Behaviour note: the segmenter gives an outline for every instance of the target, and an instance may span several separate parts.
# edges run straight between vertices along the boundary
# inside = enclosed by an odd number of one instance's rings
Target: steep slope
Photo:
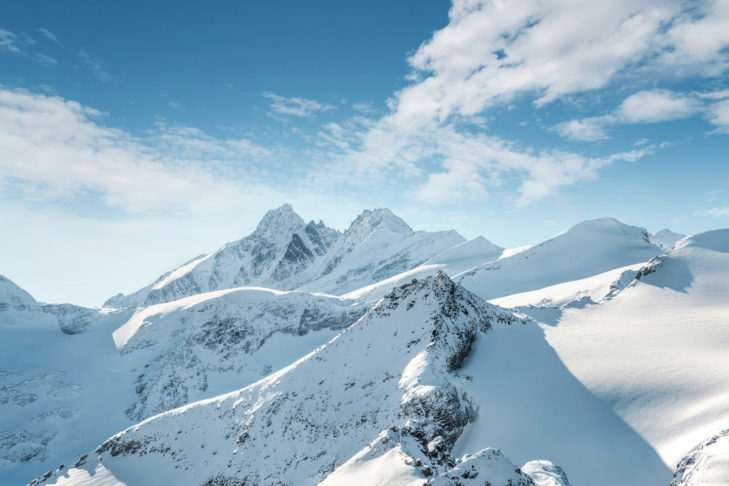
[[[97,323],[80,334],[68,335],[52,322],[44,326],[0,325],[0,484],[20,484],[92,448],[115,432],[158,412],[240,388],[257,380],[303,356],[330,340],[343,328],[355,321],[366,309],[346,299],[296,292],[279,292],[266,289],[240,288],[203,294],[138,310],[132,316],[132,310],[101,313]],[[25,300],[14,299],[17,308],[31,306],[33,299],[15,289],[13,294]],[[48,317],[42,312],[31,316]]]
[[[313,266],[322,259],[333,242],[339,238],[339,233],[325,226],[322,222],[306,224],[290,205],[286,204],[278,208],[267,212],[252,234],[240,240],[228,243],[212,254],[199,257],[164,275],[152,284],[128,296],[118,295],[108,300],[104,306],[117,307],[148,305],[170,301],[208,291],[251,285],[258,285],[287,290],[297,287],[308,278]]]
[[[624,224],[614,219],[598,219],[577,224],[568,230],[542,243],[508,257],[482,265],[454,276],[454,280],[483,298],[491,299],[542,288],[552,285],[584,278],[627,265],[644,262],[664,251],[650,242],[646,230]]]
[[[572,373],[594,393],[605,401],[657,451],[667,466],[673,468],[696,444],[729,426],[729,289],[729,230],[716,230],[692,236],[679,241],[668,254],[655,258],[638,271],[631,283],[611,299],[599,305],[566,308],[553,324],[544,328],[549,342]]]
[[[357,484],[424,484],[429,477],[434,485],[470,483],[529,486],[535,481],[491,448],[456,459],[450,451],[464,428],[478,417],[473,401],[457,386],[461,380],[456,373],[467,358],[477,335],[490,332],[494,326],[525,325],[516,316],[487,304],[440,274],[396,288],[358,321],[322,347],[284,369],[242,390],[155,416],[109,439],[91,454],[80,459],[71,470],[63,469],[41,479],[37,484],[283,484],[314,485],[332,475],[331,481],[360,469]],[[529,466],[542,479],[555,468],[546,462]],[[363,473],[377,471],[390,473],[374,478]]]
[[[673,479],[670,486],[718,486],[725,485],[729,479],[729,430],[725,430],[703,442],[683,458],[678,465]]]
[[[440,271],[452,276],[487,262],[497,260],[502,254],[504,249],[480,236],[454,246],[434,256],[416,267],[370,285],[365,286],[347,293],[345,297],[369,301],[378,299],[385,295],[392,287],[404,284],[415,278],[423,278],[429,275],[433,275]]]
[[[413,231],[406,223],[386,209],[363,212],[343,234],[326,227],[323,222],[306,224],[287,203],[277,209],[267,212],[254,232],[241,240],[229,243],[210,255],[199,257],[164,275],[152,284],[130,295],[116,295],[104,304],[110,307],[135,307],[171,301],[204,292],[244,286],[259,286],[281,290],[299,289],[312,292],[321,292],[339,295],[356,288],[373,283],[409,269],[450,247],[463,242],[463,238],[453,231],[435,232]]]

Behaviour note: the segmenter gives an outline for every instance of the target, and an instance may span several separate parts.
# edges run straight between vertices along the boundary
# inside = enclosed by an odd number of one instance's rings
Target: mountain
[[[698,444],[729,426],[729,308],[727,301],[729,290],[729,230],[715,230],[687,237],[676,243],[667,254],[654,258],[632,273],[632,278],[622,282],[612,296],[598,305],[566,305],[547,313],[545,336],[569,370],[593,393],[605,402],[652,446],[671,470]],[[538,307],[528,312],[539,319]],[[509,305],[519,305],[515,295]]]
[[[729,478],[729,430],[724,430],[703,442],[683,458],[678,465],[670,486],[706,486],[726,484],[727,478]]]
[[[199,257],[164,275],[152,284],[130,295],[116,295],[103,304],[108,307],[136,307],[170,301],[204,292],[243,286],[259,286],[282,290],[298,289],[339,295],[410,269],[441,252],[465,240],[454,231],[434,232],[414,231],[403,221],[387,209],[364,211],[343,234],[325,226],[323,222],[306,224],[290,205],[286,204],[277,209],[267,212],[253,233],[243,239],[227,244],[212,254]]]
[[[110,438],[93,452],[83,456],[71,467],[50,473],[32,484],[243,484],[354,484],[467,484],[518,485],[547,484],[568,485],[564,472],[547,461],[532,461],[523,468],[516,467],[495,449],[486,448],[455,458],[452,448],[468,425],[478,420],[478,404],[461,388],[465,378],[458,375],[479,336],[486,340],[495,327],[528,326],[527,322],[486,303],[440,274],[395,288],[359,320],[323,346],[285,368],[241,390],[157,415]]]
[[[87,308],[70,304],[43,304],[36,301],[31,295],[4,276],[0,275],[0,327],[14,328],[18,330],[51,329],[58,329],[67,334],[74,334],[82,332],[96,323],[101,315],[98,309]]]
[[[624,224],[615,219],[607,218],[582,222],[546,241],[515,254],[476,267],[453,276],[454,280],[483,298],[490,299],[543,288],[552,285],[584,278],[627,265],[644,262],[654,256],[662,254],[664,250],[650,242],[648,234],[645,229]]]
[[[80,334],[64,333],[52,320],[41,326],[19,326],[27,321],[17,321],[12,325],[0,325],[0,483],[19,484],[93,447],[114,433],[157,413],[245,386],[287,365],[327,342],[366,311],[362,305],[346,299],[300,292],[285,292],[253,288],[239,288],[206,293],[133,311],[99,312],[99,320]],[[14,312],[26,312],[35,301],[28,294],[5,282],[4,289],[13,291]],[[56,316],[35,310],[31,317],[44,319]]]
[[[656,245],[667,251],[671,249],[673,245],[686,236],[682,234],[673,232],[669,229],[663,229],[654,234],[649,235],[650,241]]]
[[[369,301],[377,300],[387,293],[394,286],[401,285],[415,278],[423,278],[441,271],[449,275],[455,275],[484,263],[496,260],[503,254],[504,249],[494,244],[485,238],[480,236],[454,246],[436,255],[414,268],[367,286],[352,291],[344,295],[345,297]]]

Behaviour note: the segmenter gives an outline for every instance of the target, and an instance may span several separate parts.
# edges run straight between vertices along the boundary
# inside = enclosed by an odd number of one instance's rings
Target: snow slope
[[[677,468],[671,486],[719,486],[726,485],[729,478],[729,430],[725,430],[720,433],[704,441],[682,459]]]
[[[484,303],[441,273],[394,289],[366,315],[322,347],[284,369],[244,389],[157,415],[112,437],[68,471],[65,467],[35,484],[283,484],[314,485],[327,478],[329,484],[342,484],[342,477],[357,477],[355,484],[423,484],[429,479],[433,485],[480,484],[530,486],[535,481],[493,449],[478,450],[457,459],[450,451],[466,425],[477,419],[477,406],[459,385],[462,380],[457,373],[470,353],[473,342],[482,333],[486,340],[494,327],[528,325],[510,313]],[[546,478],[555,479],[556,468],[546,462],[531,463],[528,469],[546,485]],[[551,483],[566,486],[566,480]]]
[[[17,330],[31,331],[36,330],[60,330],[67,334],[74,334],[82,332],[95,324],[103,313],[98,310],[69,304],[43,304],[36,301],[31,295],[4,276],[0,275],[0,328],[13,328]]]
[[[496,260],[502,255],[503,249],[480,236],[452,247],[431,258],[422,264],[394,276],[352,291],[343,296],[349,298],[369,301],[379,299],[395,286],[401,285],[415,278],[423,278],[441,271],[449,275],[454,275],[484,263]]]
[[[650,242],[646,230],[624,224],[614,219],[598,219],[577,224],[568,230],[546,241],[508,257],[484,264],[454,276],[454,280],[483,298],[491,299],[538,289],[595,275],[624,266],[647,261],[652,257],[663,253],[662,249]]]
[[[649,235],[650,241],[656,245],[667,251],[671,249],[675,243],[686,237],[686,235],[674,232],[669,229],[663,229],[654,234]]]
[[[344,233],[325,227],[324,222],[306,224],[289,204],[267,212],[252,234],[240,240],[228,243],[212,254],[199,257],[164,275],[152,284],[130,295],[117,295],[107,301],[104,306],[117,307],[135,307],[171,301],[204,292],[243,286],[260,286],[282,290],[298,289],[339,295],[408,270],[451,247],[465,241],[454,231],[433,232],[414,231],[403,221],[387,209],[364,211]]]
[[[297,292],[280,292],[267,289],[243,288],[212,292],[138,310],[101,311],[95,325],[78,334],[65,334],[53,320],[20,325],[55,316],[40,311],[32,298],[16,286],[5,283],[5,295],[17,296],[6,300],[14,305],[12,316],[24,311],[29,319],[8,324],[0,322],[0,484],[20,484],[81,454],[116,432],[155,413],[233,390],[254,382],[324,344],[359,317],[366,309],[356,303],[335,297]],[[11,312],[9,304],[0,317]]]
[[[625,289],[600,305],[564,308],[555,325],[543,327],[547,338],[569,370],[597,396],[605,401],[658,452],[666,465],[672,468],[699,442],[729,427],[729,307],[729,230],[716,230],[681,239],[668,254],[651,260]]]

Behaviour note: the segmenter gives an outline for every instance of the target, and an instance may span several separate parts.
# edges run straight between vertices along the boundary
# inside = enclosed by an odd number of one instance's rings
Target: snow
[[[604,401],[655,449],[668,467],[673,468],[691,448],[717,431],[729,427],[729,309],[726,302],[729,291],[729,230],[717,230],[690,237],[677,244],[672,251],[647,265],[642,276],[613,298],[599,305],[563,309],[556,326],[545,326],[546,337],[570,371],[591,391]]]
[[[720,433],[704,441],[682,459],[678,467],[671,486],[725,486],[729,477],[729,430],[725,430]]]
[[[645,261],[664,252],[661,248],[649,242],[646,230],[624,224],[614,219],[599,219],[581,223],[546,241],[514,255],[487,263],[453,276],[454,280],[486,300],[542,288],[591,276],[620,267]]]
[[[332,484],[352,478],[352,474],[365,474],[361,484],[380,481],[383,475],[408,484],[432,474],[438,481],[433,484],[450,484],[449,475],[467,473],[501,486],[508,480],[527,486],[529,480],[495,449],[479,450],[459,461],[449,457],[448,449],[472,417],[470,405],[456,383],[460,380],[453,373],[468,353],[475,332],[487,332],[494,326],[521,325],[516,317],[482,302],[475,296],[454,286],[443,273],[396,289],[358,321],[327,344],[285,368],[244,389],[157,415],[114,436],[89,457],[89,466],[100,463],[121,481],[130,484],[199,484],[208,481],[246,481],[256,484],[318,484],[332,472]],[[402,382],[405,370],[415,370]],[[58,484],[53,476],[45,484]]]
[[[503,249],[480,236],[454,246],[440,253],[414,268],[391,277],[344,294],[343,297],[367,301],[373,301],[379,299],[392,288],[410,281],[414,278],[423,278],[429,275],[433,275],[440,271],[452,276],[486,262],[494,261],[501,256]]]
[[[563,467],[575,485],[606,486],[664,486],[669,482],[672,470],[665,466],[649,444],[623,422],[610,407],[592,394],[572,375],[545,340],[541,328],[532,325],[495,326],[490,333],[478,336],[466,365],[458,372],[463,378],[461,386],[478,406],[478,419],[468,427],[455,446],[454,455],[496,445],[511,460],[522,463],[539,458],[547,458]]]
[[[127,296],[119,295],[110,298],[104,305],[112,307],[136,307],[171,301],[204,292],[244,286],[261,286],[282,290],[299,290],[340,295],[360,287],[375,283],[414,267],[465,240],[454,231],[429,232],[415,231],[388,209],[365,210],[344,233],[326,227],[323,222],[306,224],[290,205],[286,204],[278,208],[267,212],[253,233],[243,239],[228,243],[210,255],[199,257],[164,275],[153,283]]]

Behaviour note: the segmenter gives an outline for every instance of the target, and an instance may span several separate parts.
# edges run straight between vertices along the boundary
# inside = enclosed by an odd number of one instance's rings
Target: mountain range
[[[134,293],[112,297],[100,308],[40,303],[5,277],[0,277],[0,477],[2,484],[109,485],[231,485],[254,484],[307,485],[469,485],[516,486],[719,484],[716,478],[729,478],[726,432],[729,427],[729,300],[729,230],[716,230],[685,237],[665,229],[654,234],[609,218],[582,222],[539,244],[507,250],[480,236],[468,241],[453,231],[414,231],[388,209],[365,211],[343,232],[300,218],[289,204],[267,212],[252,234],[187,262]]]

